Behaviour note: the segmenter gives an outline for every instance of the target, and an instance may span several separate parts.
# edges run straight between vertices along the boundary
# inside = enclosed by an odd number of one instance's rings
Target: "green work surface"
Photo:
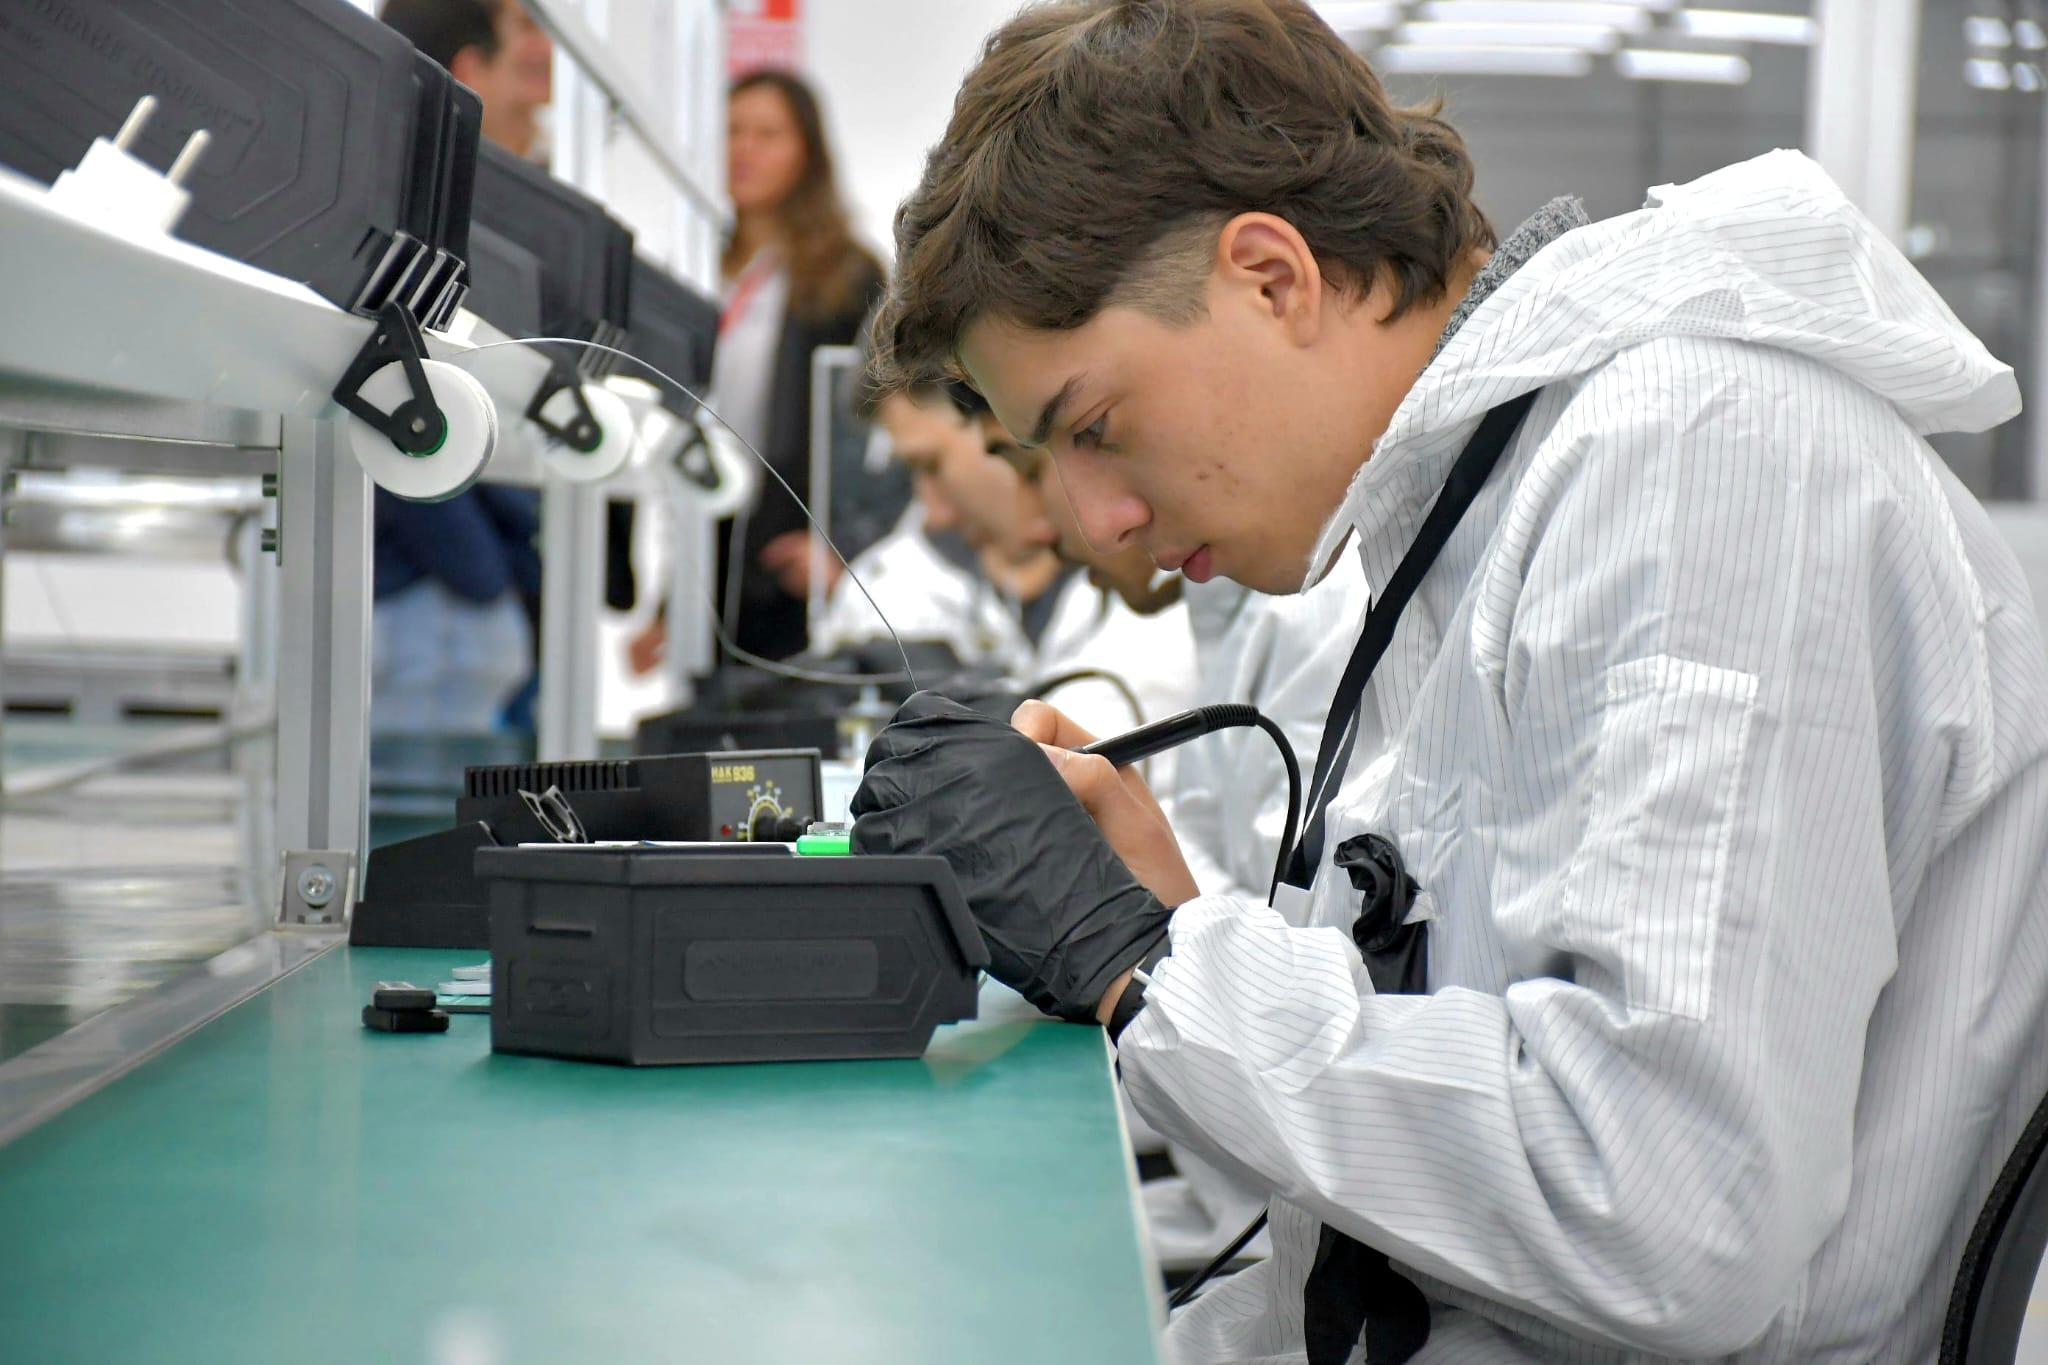
[[[981,1021],[942,1030],[923,1060],[638,1069],[491,1054],[486,1016],[456,1015],[447,1035],[388,1035],[362,1029],[358,1014],[379,979],[433,983],[478,953],[337,948],[4,1149],[0,1168],[0,1360],[203,1362],[470,1360],[495,1362],[1140,1362],[1157,1360],[1154,1281],[1137,1233],[1128,1166],[1101,1031],[1044,1021],[1003,990],[984,992]]]

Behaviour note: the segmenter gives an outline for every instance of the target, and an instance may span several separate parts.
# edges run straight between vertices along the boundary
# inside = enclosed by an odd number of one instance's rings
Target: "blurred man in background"
[[[495,729],[509,720],[517,728],[530,728],[540,587],[538,494],[531,490],[483,484],[441,503],[409,503],[379,488],[374,503],[373,729],[388,732],[471,732]],[[524,158],[535,157],[551,83],[552,43],[516,0],[386,0],[379,17],[483,98],[482,135]]]
[[[385,0],[379,16],[481,97],[483,104],[482,136],[527,160],[541,160],[544,154],[541,118],[551,99],[553,49],[551,39],[517,0]]]

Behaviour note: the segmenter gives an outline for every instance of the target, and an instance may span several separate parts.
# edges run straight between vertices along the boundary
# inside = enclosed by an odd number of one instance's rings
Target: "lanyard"
[[[1491,409],[1456,461],[1415,539],[1370,609],[1335,694],[1320,744],[1307,817],[1288,866],[1287,883],[1307,888],[1322,857],[1328,808],[1349,761],[1364,687],[1391,642],[1399,616],[1502,456],[1539,391],[1530,391]],[[1392,1266],[1386,1255],[1325,1224],[1303,1288],[1303,1319],[1306,1354],[1310,1365],[1341,1365],[1363,1339],[1371,1365],[1397,1365],[1418,1353],[1431,1334],[1426,1296]]]
[[[1302,830],[1289,862],[1286,882],[1300,888],[1309,888],[1322,857],[1328,808],[1348,765],[1364,688],[1391,642],[1401,613],[1500,459],[1540,390],[1530,390],[1491,409],[1458,457],[1414,541],[1368,612],[1358,641],[1339,682],[1322,734]]]
[[[722,310],[718,325],[718,332],[721,337],[747,312],[755,296],[774,274],[777,265],[772,257],[761,255],[744,271],[734,285],[731,297]]]

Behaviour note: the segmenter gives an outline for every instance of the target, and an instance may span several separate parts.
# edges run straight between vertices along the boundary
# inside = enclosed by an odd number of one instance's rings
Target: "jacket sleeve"
[[[1480,895],[1436,906],[1433,935],[1463,916],[1487,916],[1528,954],[1497,990],[1451,987],[1426,996],[1376,996],[1345,931],[1292,927],[1267,907],[1208,896],[1180,907],[1144,1010],[1120,1040],[1120,1072],[1140,1111],[1164,1134],[1255,1175],[1282,1197],[1427,1275],[1598,1341],[1683,1357],[1728,1354],[1759,1338],[1783,1309],[1846,1204],[1865,1026],[1896,959],[1894,868],[1887,851],[1884,734],[1922,723],[1877,710],[1897,668],[1939,670],[1970,655],[1966,635],[1932,647],[1876,617],[1917,600],[1925,619],[1972,620],[1950,570],[1924,555],[1888,585],[1867,560],[1887,503],[1805,414],[1867,413],[1879,439],[1911,440],[1870,396],[1804,392],[1799,363],[1728,345],[1710,391],[1646,354],[1634,374],[1588,384],[1548,432],[1507,516],[1540,527],[1506,581],[1481,577],[1474,637],[1501,623],[1494,701],[1506,714],[1511,746],[1476,768],[1494,786],[1484,828],[1460,831],[1488,848]],[[1514,791],[1519,773],[1565,772],[1558,786]],[[1955,663],[1954,712],[1968,712],[1967,663]]]
[[[387,537],[405,560],[464,600],[480,604],[492,602],[515,584],[506,546],[477,489],[438,503],[408,502],[379,491],[378,534]]]

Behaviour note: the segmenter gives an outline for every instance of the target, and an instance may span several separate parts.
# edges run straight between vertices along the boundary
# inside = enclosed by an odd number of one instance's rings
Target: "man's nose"
[[[1081,533],[1095,551],[1108,553],[1136,543],[1135,534],[1150,522],[1150,511],[1145,501],[1104,470],[1094,460],[1076,459],[1057,463],[1058,484],[1069,501]]]

